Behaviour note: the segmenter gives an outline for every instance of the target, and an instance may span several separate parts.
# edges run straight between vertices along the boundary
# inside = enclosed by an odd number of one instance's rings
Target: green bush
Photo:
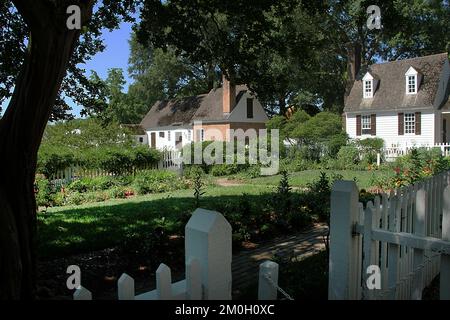
[[[68,194],[66,197],[66,204],[69,205],[80,205],[86,202],[86,197],[84,194],[75,191],[75,192],[68,193]]]
[[[49,180],[41,176],[37,176],[36,179],[35,184],[37,189],[36,200],[38,206],[48,207],[52,205],[53,201],[54,194],[53,193],[53,189]]]
[[[246,165],[230,164],[218,164],[216,165],[212,165],[210,172],[212,175],[217,177],[222,176],[226,176],[231,175],[244,171],[244,166],[246,169]]]
[[[332,159],[330,160],[329,165],[331,168],[340,170],[353,169],[359,165],[360,161],[360,152],[357,147],[350,145],[349,146],[345,146],[340,149],[337,155],[336,160]]]
[[[186,183],[181,179],[177,177],[176,173],[168,171],[160,170],[148,170],[137,173],[132,185],[137,194],[142,195],[152,193],[157,193],[171,191],[183,188],[186,186]]]
[[[60,170],[64,170],[66,168],[71,166],[74,162],[75,157],[74,157],[73,153],[63,150],[55,150],[51,149],[40,153],[38,158],[37,171],[40,173],[44,174],[46,178],[50,178]]]
[[[383,155],[381,154],[383,154],[382,150],[384,146],[384,140],[380,138],[366,138],[368,139],[358,140],[356,143],[359,150],[362,155],[363,162],[367,163],[368,164],[375,164],[377,161],[377,154]]]
[[[90,180],[89,178],[85,178],[77,180],[76,180],[72,182],[67,186],[67,190],[70,191],[74,192],[83,193],[90,191],[91,187]]]

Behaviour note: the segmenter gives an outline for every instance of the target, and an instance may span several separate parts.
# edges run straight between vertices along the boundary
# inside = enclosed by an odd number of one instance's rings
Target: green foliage
[[[363,160],[365,163],[372,164],[376,164],[377,160],[377,154],[383,155],[381,154],[383,154],[382,150],[384,146],[384,140],[380,138],[366,138],[368,139],[359,140],[358,139],[356,143],[360,151],[363,156]]]
[[[203,173],[201,170],[197,170],[194,174],[193,184],[194,194],[195,204],[195,208],[199,208],[200,206],[200,199],[205,193],[203,186],[204,188],[204,183],[202,179]]]
[[[360,152],[356,146],[348,145],[350,146],[345,146],[340,149],[337,155],[337,157],[336,161],[331,160],[334,164],[333,168],[342,170],[347,169],[354,169],[360,162]]]
[[[58,151],[52,148],[50,151],[47,147],[44,151],[40,152],[39,155],[37,171],[45,175],[45,177],[50,178],[60,170],[63,170],[73,164],[75,158],[73,153],[69,152],[68,153],[65,149]]]
[[[383,175],[376,177],[374,177],[372,183],[379,188],[384,190],[395,189],[404,186],[411,185],[430,177],[450,169],[450,159],[443,156],[440,148],[427,149],[425,148],[420,148],[416,149],[412,149],[408,155],[402,157],[398,157],[395,162],[388,167],[389,171]]]
[[[184,188],[186,187],[186,183],[177,177],[176,173],[170,171],[156,170],[148,170],[137,173],[133,183],[133,187],[137,194],[140,195],[152,193],[157,193],[170,191]]]
[[[49,181],[49,180],[41,176],[37,176],[35,182],[35,187],[37,190],[36,197],[36,202],[38,206],[48,207],[52,205],[53,201],[53,190],[52,186]]]
[[[151,149],[141,145],[135,146],[131,138],[129,131],[115,124],[111,124],[107,126],[102,126],[98,120],[92,119],[87,120],[78,120],[63,122],[48,126],[45,132],[43,142],[39,151],[38,158],[38,172],[45,174],[49,178],[58,171],[73,166],[80,166],[86,169],[103,169],[110,173],[117,175],[123,175],[132,173],[135,169],[142,169],[157,162],[161,156],[157,150]]]

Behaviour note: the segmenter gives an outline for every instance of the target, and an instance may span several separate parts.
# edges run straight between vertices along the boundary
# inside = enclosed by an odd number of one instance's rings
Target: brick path
[[[258,279],[259,264],[274,257],[274,255],[286,258],[294,256],[298,258],[303,258],[313,254],[324,248],[323,236],[327,233],[327,226],[324,224],[315,224],[313,228],[295,235],[279,238],[257,245],[255,248],[243,250],[233,256],[232,267],[232,276],[233,292],[237,294],[239,290],[252,283],[256,283]]]

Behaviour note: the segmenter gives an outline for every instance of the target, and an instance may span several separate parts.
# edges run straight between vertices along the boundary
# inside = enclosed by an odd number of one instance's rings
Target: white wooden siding
[[[179,128],[178,129],[166,130],[151,130],[147,131],[148,141],[149,147],[151,143],[151,134],[154,133],[156,134],[156,149],[165,149],[172,150],[176,149],[176,133],[182,133],[182,145],[183,147],[193,141],[193,129]],[[164,138],[160,137],[160,132],[164,132]],[[168,135],[169,130],[171,137],[169,142]],[[189,130],[191,132],[189,140]]]
[[[398,135],[398,112],[382,112],[377,113],[376,124],[376,136],[366,135],[356,136],[356,118],[357,114],[347,114],[346,123],[347,133],[351,139],[380,138],[384,139],[386,147],[399,146],[407,147],[418,146],[430,146],[440,142],[435,138],[440,136],[436,133],[440,131],[440,126],[435,126],[435,118],[440,119],[440,115],[437,115],[433,112],[422,112],[421,117],[421,135],[410,134]],[[403,113],[407,113],[409,111],[402,111]],[[369,114],[376,114],[374,113],[366,113]]]

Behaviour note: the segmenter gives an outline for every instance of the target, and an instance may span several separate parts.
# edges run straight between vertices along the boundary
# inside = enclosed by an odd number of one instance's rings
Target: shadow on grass
[[[48,213],[39,215],[38,231],[39,241],[39,256],[43,259],[48,259],[99,250],[119,246],[125,241],[130,234],[143,238],[147,235],[153,233],[157,227],[162,227],[170,235],[184,235],[184,227],[194,210],[194,199],[190,197],[169,197],[161,199],[147,200],[137,202],[130,202],[107,205],[101,203],[97,206],[89,207],[72,208],[62,211]],[[201,201],[202,208],[221,212],[230,222],[240,217],[241,213],[235,212],[241,198],[239,195],[221,195],[219,196],[205,196]],[[251,205],[251,214],[260,213],[267,204],[267,199],[272,194],[267,193],[258,195],[246,195],[247,200]]]

